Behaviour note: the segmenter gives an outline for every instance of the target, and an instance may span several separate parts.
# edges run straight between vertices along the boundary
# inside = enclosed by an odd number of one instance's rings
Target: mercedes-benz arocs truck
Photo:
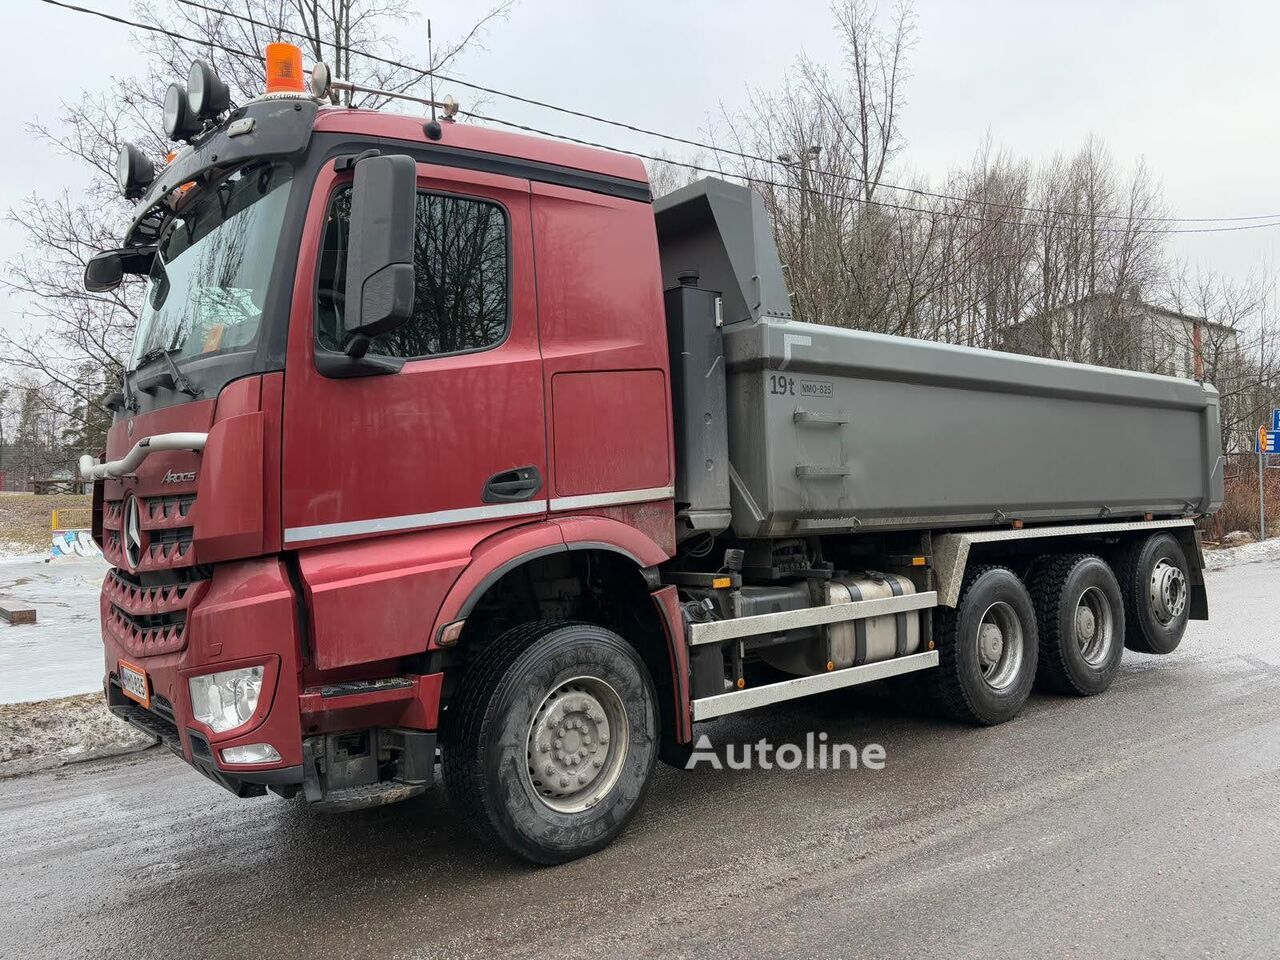
[[[106,698],[114,714],[157,735],[182,759],[241,798],[273,792],[339,811],[415,796],[439,780],[478,827],[533,862],[563,862],[607,845],[637,812],[658,757],[680,765],[700,723],[743,710],[904,674],[903,696],[928,696],[955,718],[985,725],[1016,716],[1034,685],[1081,697],[1107,690],[1125,649],[1167,654],[1207,606],[1194,519],[1219,507],[1223,483],[1217,395],[1210,385],[797,322],[761,200],[746,187],[705,179],[654,202],[640,161],[617,153],[469,125],[332,105],[323,67],[304,91],[298,52],[268,55],[269,93],[236,107],[204,63],[169,91],[164,125],[181,147],[158,168],[131,145],[121,149],[120,186],[137,203],[120,248],[101,252],[86,269],[86,286],[105,291],[132,273],[149,279],[105,452],[80,461],[94,488],[94,534],[111,566],[101,593]]]

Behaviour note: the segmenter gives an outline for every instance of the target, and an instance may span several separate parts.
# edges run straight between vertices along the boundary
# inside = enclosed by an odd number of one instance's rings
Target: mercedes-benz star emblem
[[[130,570],[136,570],[142,558],[143,547],[141,530],[140,511],[137,498],[131,495],[125,500],[122,535],[125,558]]]

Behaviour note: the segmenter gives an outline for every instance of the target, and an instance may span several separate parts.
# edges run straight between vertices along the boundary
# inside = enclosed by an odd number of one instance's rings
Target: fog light
[[[226,764],[258,764],[276,762],[281,759],[280,754],[270,743],[259,743],[226,748],[221,751],[222,760]]]
[[[253,718],[260,697],[265,667],[258,666],[191,677],[188,682],[194,717],[216,733],[221,733],[243,725]]]

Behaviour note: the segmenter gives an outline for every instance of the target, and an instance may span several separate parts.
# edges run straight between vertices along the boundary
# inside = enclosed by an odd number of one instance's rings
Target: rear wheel
[[[1055,692],[1085,696],[1101,693],[1111,685],[1118,671],[1123,653],[1124,613],[1120,588],[1109,566],[1098,557],[1089,555],[1049,556],[1038,562],[1029,581],[1029,587],[1037,612],[1039,640],[1039,662],[1037,678],[1042,686]]]
[[[1119,556],[1117,572],[1125,605],[1125,644],[1130,650],[1152,654],[1168,654],[1178,647],[1184,633],[1190,616],[1190,575],[1185,553],[1176,539],[1167,533],[1160,533],[1134,543]]]
[[[1011,570],[995,566],[978,566],[968,572],[956,609],[942,609],[939,615],[939,665],[934,674],[939,704],[955,718],[985,725],[999,724],[1015,717],[1027,700],[1037,671],[1038,645],[1035,611],[1025,586]]]
[[[543,621],[514,628],[483,649],[468,670],[450,707],[442,759],[444,780],[451,798],[479,833],[493,837],[519,856],[543,864],[562,863],[602,849],[622,831],[642,801],[657,753],[657,709],[651,680],[639,654],[617,634],[591,624]]]

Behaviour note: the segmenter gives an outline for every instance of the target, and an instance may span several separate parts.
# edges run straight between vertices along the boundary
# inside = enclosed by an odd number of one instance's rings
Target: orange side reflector
[[[302,52],[300,48],[292,44],[278,42],[267,44],[265,52],[266,64],[266,93],[295,92],[304,92],[305,86],[302,63]]]
[[[922,567],[927,565],[927,558],[923,556],[917,556],[912,558],[912,566],[917,567]]]
[[[720,577],[715,577],[712,582],[712,587],[715,589],[725,589],[731,587],[732,583],[732,578],[725,576]]]

